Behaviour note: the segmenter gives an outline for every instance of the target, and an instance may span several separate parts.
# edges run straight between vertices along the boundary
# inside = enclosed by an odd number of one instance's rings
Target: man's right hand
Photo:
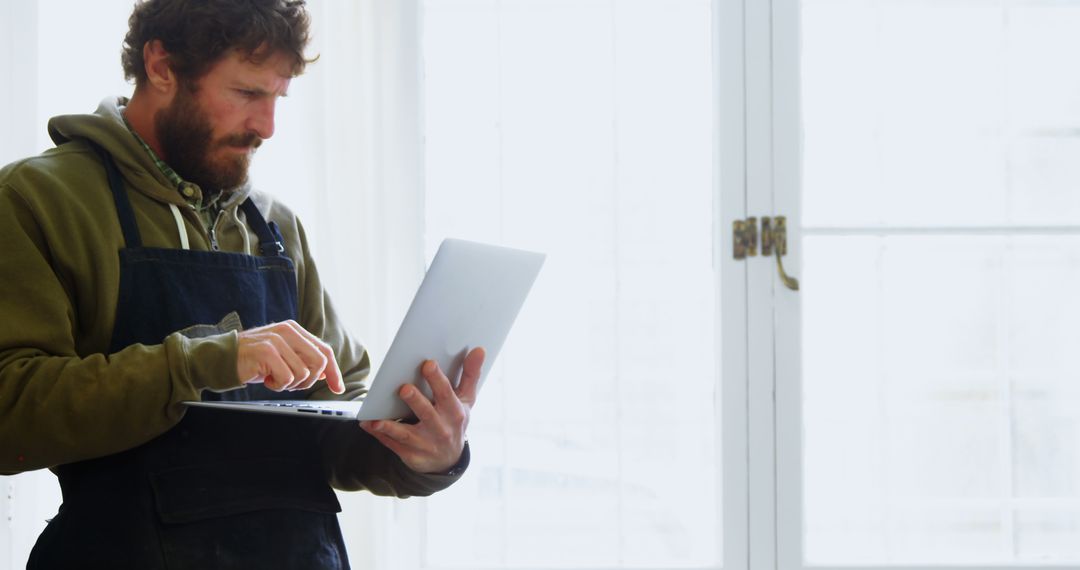
[[[290,320],[240,332],[237,363],[238,378],[242,384],[262,382],[268,388],[275,391],[292,390],[302,390],[310,387],[319,380],[325,380],[331,391],[337,394],[344,393],[344,383],[332,348],[294,321]]]

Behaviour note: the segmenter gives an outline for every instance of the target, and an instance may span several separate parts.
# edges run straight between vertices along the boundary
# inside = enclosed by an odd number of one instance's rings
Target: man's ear
[[[152,90],[166,95],[174,91],[177,86],[177,78],[170,65],[170,56],[159,39],[144,43],[143,52],[144,63],[147,76],[147,86]]]

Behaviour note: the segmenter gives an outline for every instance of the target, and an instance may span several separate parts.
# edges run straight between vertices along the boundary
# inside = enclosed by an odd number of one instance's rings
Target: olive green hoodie
[[[108,354],[116,313],[119,279],[119,250],[125,247],[104,167],[87,140],[96,142],[111,154],[125,182],[144,247],[180,248],[180,232],[168,204],[175,204],[182,214],[192,250],[210,250],[210,237],[197,212],[176,191],[124,123],[119,112],[125,99],[105,99],[94,114],[61,116],[50,120],[49,133],[58,147],[0,168],[0,474],[10,474],[113,454],[139,445],[172,428],[184,416],[183,400],[199,399],[200,391],[239,389],[236,370],[237,335],[235,331],[194,338],[173,332],[156,345],[136,345]],[[370,365],[365,349],[346,333],[319,279],[301,223],[288,208],[247,186],[230,193],[215,226],[220,250],[241,252],[259,242],[236,207],[249,196],[267,219],[278,223],[297,273],[300,325],[332,345],[347,384],[344,398],[364,395]],[[450,485],[456,477],[417,474],[354,423],[325,421],[321,442],[329,483],[340,489],[368,489],[379,494],[426,495]],[[335,397],[321,383],[315,397]]]

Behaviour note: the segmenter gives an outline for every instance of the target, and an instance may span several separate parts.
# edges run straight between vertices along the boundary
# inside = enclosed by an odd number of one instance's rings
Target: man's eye
[[[251,99],[258,97],[258,92],[252,90],[238,89],[237,88],[237,92],[242,96],[246,98]]]

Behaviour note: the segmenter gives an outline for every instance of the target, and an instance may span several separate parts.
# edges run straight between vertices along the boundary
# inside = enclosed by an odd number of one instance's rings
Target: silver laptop
[[[308,400],[279,400],[232,402],[211,402],[187,401],[185,405],[343,420],[399,419],[413,416],[412,412],[397,394],[405,383],[415,384],[430,400],[433,394],[418,370],[425,359],[434,359],[455,386],[459,380],[464,356],[472,347],[484,347],[486,354],[480,377],[481,386],[495,360],[545,260],[544,254],[455,239],[446,239],[439,248],[368,392],[362,401]]]

